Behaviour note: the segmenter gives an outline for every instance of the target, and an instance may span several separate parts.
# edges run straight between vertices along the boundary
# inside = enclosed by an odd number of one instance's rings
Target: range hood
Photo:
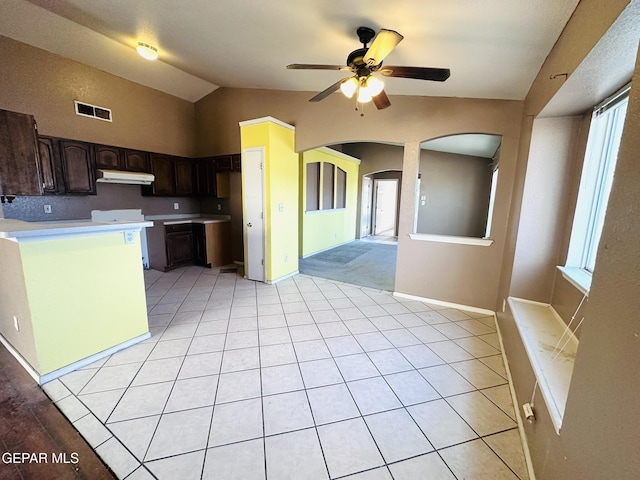
[[[97,182],[122,184],[145,185],[149,185],[153,182],[155,178],[153,174],[138,172],[132,172],[113,170],[106,170],[100,169],[97,170],[96,179]]]

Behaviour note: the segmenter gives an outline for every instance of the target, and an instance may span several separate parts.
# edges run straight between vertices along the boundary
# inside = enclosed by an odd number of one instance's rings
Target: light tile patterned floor
[[[273,480],[346,478],[350,480],[415,479],[527,479],[527,473],[493,318],[395,297],[388,293],[300,275],[275,285],[267,285],[214,269],[191,267],[165,273],[145,271],[151,339],[46,384],[43,389],[121,479],[266,479]]]

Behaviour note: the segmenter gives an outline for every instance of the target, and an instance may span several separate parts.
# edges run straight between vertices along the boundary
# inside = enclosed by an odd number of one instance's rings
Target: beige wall
[[[41,134],[177,155],[192,156],[195,152],[195,109],[194,104],[84,65],[4,37],[0,37],[0,56],[2,63],[0,70],[0,108],[34,115]],[[111,109],[113,122],[107,122],[75,115],[74,99]]]
[[[419,233],[473,237],[481,237],[485,235],[491,186],[492,170],[492,159],[434,151],[422,150],[420,162],[420,196],[426,196],[426,205],[418,205],[417,227],[415,231]]]
[[[582,121],[581,117],[537,118],[533,125],[520,217],[510,292],[511,296],[547,303],[551,302],[554,280],[560,260],[560,249],[568,216],[570,186],[573,178],[581,173],[573,169],[575,151]]]
[[[220,88],[196,104],[199,155],[237,152],[239,148],[239,121],[271,115],[296,127],[296,151],[302,151],[320,146],[354,142],[379,142],[404,146],[402,191],[399,220],[399,243],[396,286],[398,292],[494,310],[497,300],[498,282],[504,247],[513,180],[515,173],[523,104],[515,101],[398,96],[391,98],[392,106],[384,111],[368,110],[362,118],[342,95],[336,94],[318,103],[309,103],[311,93]],[[407,235],[413,230],[415,181],[418,174],[419,145],[422,141],[450,134],[479,132],[502,135],[501,166],[492,231],[494,242],[490,247],[444,244],[410,240]]]
[[[0,239],[0,296],[0,331],[2,335],[22,356],[37,372],[40,368],[36,348],[23,269],[19,244],[10,240]],[[19,331],[15,329],[13,318],[15,315],[18,319]]]
[[[585,319],[581,329],[579,346],[560,435],[556,434],[540,394],[536,398],[536,423],[524,425],[537,479],[636,479],[640,461],[637,451],[640,416],[635,414],[635,406],[640,395],[640,378],[635,367],[640,359],[637,314],[639,307],[640,265],[640,191],[637,187],[640,177],[639,164],[640,138],[635,134],[640,124],[640,64],[637,64],[617,168],[601,241],[589,301],[583,312]],[[499,296],[503,298],[516,291],[551,301],[565,319],[573,313],[582,296],[557,273],[551,274],[551,263],[541,270],[547,272],[532,279],[525,279],[524,258],[533,258],[535,263],[557,252],[558,263],[564,264],[586,140],[587,119],[549,119],[547,126],[576,123],[581,130],[571,154],[565,155],[559,168],[570,177],[568,183],[550,182],[530,193],[527,187],[540,173],[536,150],[547,143],[536,134],[543,123],[533,118],[557,92],[562,82],[549,81],[550,73],[573,72],[630,1],[599,2],[595,0],[582,0],[535,81],[525,102],[528,116],[524,117],[510,222]],[[517,231],[532,220],[528,210],[537,206],[528,193],[547,194],[552,190],[553,195],[561,194],[556,208],[565,209],[565,220],[560,222],[562,214],[556,210],[550,215],[559,216],[555,230],[545,225],[550,244],[543,247],[551,253],[539,255],[534,251],[522,251],[524,229]],[[512,317],[507,313],[498,312],[498,320],[514,382],[518,406],[530,400],[535,379]],[[552,289],[541,287],[544,279],[551,279]],[[548,130],[546,138],[551,139],[559,132]]]

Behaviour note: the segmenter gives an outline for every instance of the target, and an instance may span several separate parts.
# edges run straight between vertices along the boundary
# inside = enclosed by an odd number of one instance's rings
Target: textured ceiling
[[[324,0],[187,0],[180,2],[173,0],[1,0],[0,5],[0,34],[64,56],[191,101],[197,100],[219,86],[319,92],[345,75],[340,71],[290,71],[285,68],[290,63],[343,64],[351,51],[360,47],[355,31],[358,26],[394,29],[406,37],[384,62],[388,65],[447,67],[451,69],[451,78],[443,83],[397,78],[385,79],[388,95],[418,95],[508,99],[523,99],[546,57],[572,13],[579,0],[546,0],[526,1],[500,0],[404,0],[400,2],[377,0],[340,2]],[[160,52],[160,61],[144,62],[133,50],[138,39],[156,45]]]

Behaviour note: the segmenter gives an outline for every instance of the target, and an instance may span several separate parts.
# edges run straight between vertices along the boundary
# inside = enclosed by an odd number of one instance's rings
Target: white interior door
[[[244,234],[246,245],[245,274],[248,279],[259,281],[265,281],[265,268],[264,264],[265,250],[264,205],[264,171],[263,167],[265,153],[263,147],[244,149],[242,162],[244,202],[243,206]]]
[[[371,222],[372,196],[372,181],[371,177],[363,176],[361,202],[361,215],[360,238],[362,238],[371,235]]]
[[[374,236],[384,232],[392,236],[395,235],[396,214],[397,204],[398,180],[392,179],[383,179],[379,180],[374,180],[375,194],[375,217]],[[388,233],[389,229],[392,232]]]

